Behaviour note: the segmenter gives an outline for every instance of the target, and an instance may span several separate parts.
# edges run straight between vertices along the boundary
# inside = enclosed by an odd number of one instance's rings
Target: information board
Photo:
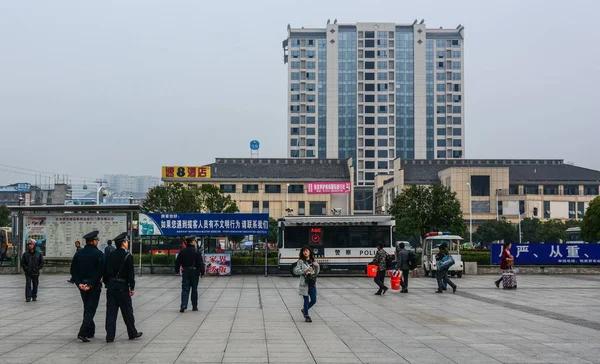
[[[106,244],[106,241],[112,239],[123,232],[127,231],[127,217],[125,214],[121,215],[101,215],[97,214],[89,215],[65,215],[31,216],[25,216],[24,223],[24,238],[23,242],[26,247],[27,240],[32,239],[36,240],[36,250],[40,251],[45,257],[52,258],[71,258],[75,253],[74,241],[80,240],[82,247],[86,244],[82,237],[92,231],[99,230],[99,247]]]

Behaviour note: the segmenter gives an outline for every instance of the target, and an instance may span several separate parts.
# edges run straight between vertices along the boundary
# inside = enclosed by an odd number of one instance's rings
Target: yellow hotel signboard
[[[208,166],[162,166],[162,178],[188,179],[195,178],[211,178],[211,168]]]

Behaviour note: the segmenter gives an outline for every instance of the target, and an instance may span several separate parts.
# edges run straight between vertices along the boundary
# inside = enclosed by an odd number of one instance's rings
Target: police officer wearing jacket
[[[135,322],[131,298],[134,294],[135,285],[133,256],[127,252],[129,243],[126,231],[113,239],[116,249],[109,254],[106,259],[106,267],[104,276],[104,280],[107,290],[106,337],[107,342],[113,342],[115,337],[117,316],[119,308],[126,326],[129,339],[133,340],[142,336],[142,332],[138,332],[135,326]]]
[[[84,308],[83,319],[77,338],[84,342],[90,342],[89,338],[93,338],[95,334],[95,327],[94,318],[98,305],[101,293],[101,279],[104,273],[104,255],[97,247],[99,239],[98,236],[99,231],[93,231],[83,237],[86,242],[85,247],[80,250],[74,257],[71,264],[71,272],[74,282],[78,288],[82,299]]]
[[[37,300],[37,295],[39,283],[39,275],[44,263],[42,253],[35,250],[36,242],[34,239],[30,239],[28,243],[28,250],[23,255],[21,261],[21,265],[26,277],[26,287],[25,291],[26,297],[26,302],[35,301]]]
[[[185,243],[186,247],[178,254],[175,265],[175,270],[176,274],[179,273],[181,266],[183,268],[182,277],[182,288],[180,312],[184,313],[187,308],[190,291],[191,287],[191,298],[193,309],[193,311],[198,311],[198,292],[197,290],[200,276],[204,276],[204,263],[201,253],[196,250],[196,237],[187,237]]]

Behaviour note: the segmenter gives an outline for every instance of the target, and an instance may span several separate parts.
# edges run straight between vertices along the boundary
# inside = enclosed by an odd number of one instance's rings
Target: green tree
[[[505,219],[501,219],[500,221],[492,220],[486,221],[480,225],[474,235],[474,239],[475,241],[484,243],[484,245],[488,245],[494,241],[499,241],[518,242],[518,231],[516,226]]]
[[[217,187],[212,185],[204,185],[200,187],[188,187],[180,183],[172,184],[154,187],[148,192],[148,196],[146,200],[142,205],[142,210],[150,212],[169,212],[192,213],[205,213],[209,212],[218,213],[231,213],[239,211],[235,201],[228,195],[221,193]]]
[[[278,224],[277,220],[273,218],[269,218],[269,229],[268,242],[272,244],[277,242],[278,232]]]
[[[431,186],[411,186],[405,189],[397,196],[388,210],[395,217],[396,223],[396,233],[400,236],[419,236],[423,239],[427,233],[433,231],[449,231],[457,235],[464,235],[466,232],[466,226],[463,218],[460,204],[456,197],[456,193],[445,187],[440,185],[435,185]]]
[[[10,217],[10,212],[6,206],[4,205],[0,205],[0,227],[4,227],[9,226],[11,222]]]
[[[539,232],[542,224],[540,220],[536,218],[525,218],[521,220],[522,242],[540,242],[539,236]]]
[[[548,243],[559,243],[560,241],[565,239],[566,234],[566,230],[565,225],[561,220],[557,219],[551,219],[541,224],[538,234],[538,237],[541,242]]]
[[[587,210],[586,211],[581,224],[582,234],[582,239],[587,242],[600,242],[600,197],[596,197],[595,199],[591,201]]]

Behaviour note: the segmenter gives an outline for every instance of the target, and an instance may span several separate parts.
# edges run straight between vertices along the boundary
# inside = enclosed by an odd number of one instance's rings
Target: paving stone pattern
[[[66,282],[67,275],[42,275],[38,302],[24,303],[24,276],[10,275],[0,276],[0,363],[352,363],[600,363],[600,276],[519,276],[519,290],[513,291],[495,289],[493,276],[473,276],[454,280],[460,286],[457,293],[434,294],[435,282],[432,278],[409,279],[409,294],[405,295],[390,291],[382,296],[375,296],[375,286],[371,279],[359,277],[320,277],[318,284],[318,303],[311,311],[312,323],[305,323],[301,314],[302,298],[296,294],[297,278],[283,277],[243,276],[204,278],[200,284],[200,311],[179,313],[180,278],[175,276],[138,276],[134,305],[137,328],[145,333],[141,340],[129,341],[121,317],[118,321],[117,339],[109,345],[104,341],[105,291],[96,318],[96,337],[85,345],[75,338],[82,318],[82,305],[76,288]]]

